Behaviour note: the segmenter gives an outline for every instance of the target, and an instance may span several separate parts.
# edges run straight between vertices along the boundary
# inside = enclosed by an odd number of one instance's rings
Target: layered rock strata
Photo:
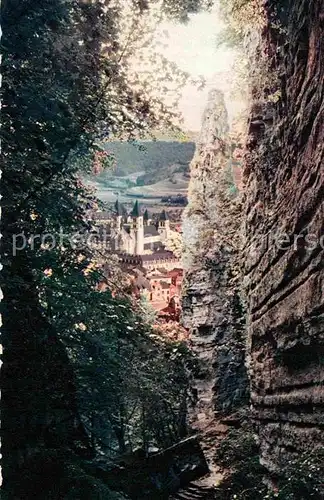
[[[245,218],[246,246],[244,254],[246,295],[248,299],[248,313],[252,402],[259,435],[263,462],[274,472],[279,472],[290,457],[296,457],[303,452],[324,444],[324,243],[324,5],[322,0],[291,0],[284,3],[271,0],[265,3],[269,23],[263,34],[263,40],[272,70],[276,72],[280,81],[279,89],[264,88],[264,101],[254,103],[250,125],[250,134],[245,169]],[[276,90],[280,98],[276,104],[269,94]]]

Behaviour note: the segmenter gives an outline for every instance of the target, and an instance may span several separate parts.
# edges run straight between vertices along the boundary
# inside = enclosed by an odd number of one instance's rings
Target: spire
[[[114,206],[115,208],[116,214],[118,215],[122,215],[121,212],[121,207],[118,199],[117,199]]]
[[[123,204],[120,203],[118,199],[117,199],[114,206],[116,214],[116,215],[121,216],[125,216],[125,213],[127,216],[127,212]]]
[[[146,209],[143,216],[145,222],[146,222],[150,219],[149,218],[148,210]]]
[[[140,216],[140,213],[138,201],[137,199],[134,204],[133,208],[130,215],[134,218]]]

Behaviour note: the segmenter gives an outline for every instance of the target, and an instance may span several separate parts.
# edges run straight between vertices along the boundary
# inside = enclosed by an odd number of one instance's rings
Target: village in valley
[[[180,299],[183,276],[183,271],[180,258],[168,248],[168,243],[171,235],[176,233],[181,239],[181,225],[178,217],[164,208],[158,212],[150,211],[136,200],[130,210],[117,199],[114,205],[106,210],[93,211],[90,215],[94,225],[101,235],[105,235],[105,251],[117,256],[121,269],[127,277],[134,296],[145,301],[154,312],[158,325],[179,323],[181,310]],[[186,337],[186,333],[183,329],[180,334],[182,338]],[[179,327],[176,333],[179,334]]]

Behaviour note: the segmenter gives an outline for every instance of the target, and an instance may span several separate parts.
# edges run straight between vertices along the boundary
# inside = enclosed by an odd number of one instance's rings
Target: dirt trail
[[[211,500],[215,498],[215,489],[223,479],[226,472],[225,470],[220,468],[215,461],[215,450],[217,442],[223,439],[228,430],[228,426],[220,423],[215,423],[207,428],[201,429],[201,438],[200,442],[211,473],[197,480],[192,482],[186,487],[169,497],[169,500],[198,500],[202,499],[207,500]]]

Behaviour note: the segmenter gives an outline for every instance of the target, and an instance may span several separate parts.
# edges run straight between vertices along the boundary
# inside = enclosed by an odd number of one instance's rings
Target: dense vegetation
[[[128,137],[156,126],[162,119],[171,121],[173,115],[162,102],[155,101],[152,109],[148,95],[133,86],[128,73],[129,58],[140,43],[145,17],[150,15],[154,1],[129,2],[127,20],[131,18],[136,37],[121,37],[125,15],[120,2],[60,0],[10,0],[2,4],[3,102],[1,135],[3,154],[3,246],[2,250],[4,299],[1,304],[3,313],[2,424],[3,483],[2,494],[11,499],[118,498],[85,468],[87,463],[103,452],[111,461],[116,454],[139,445],[146,449],[151,444],[166,446],[183,435],[184,396],[186,391],[184,351],[151,337],[151,329],[129,298],[112,261],[107,261],[84,237],[89,228],[85,212],[97,203],[92,194],[82,183],[82,176],[92,171],[94,163],[107,160],[97,143],[104,137],[118,134]],[[159,14],[183,19],[189,10],[196,10],[203,2],[181,2],[165,1]],[[104,278],[109,285],[104,292],[98,285]],[[102,275],[101,263],[106,263],[106,277]]]
[[[268,475],[268,471],[260,464],[259,449],[255,439],[253,427],[249,419],[249,412],[242,411],[240,416],[241,422],[240,427],[230,431],[227,436],[219,445],[216,452],[216,461],[228,471],[223,482],[216,490],[217,499],[224,500],[238,499],[243,500],[264,500],[268,499],[295,500],[322,499],[322,480],[324,473],[324,449],[320,447],[311,453],[306,453],[287,464],[281,477],[273,477],[271,489],[265,479]]]
[[[4,297],[1,306],[3,315],[2,420],[2,500],[36,499],[119,500],[124,497],[121,484],[104,479],[103,468],[114,467],[119,459],[136,450],[145,457],[151,447],[164,448],[186,436],[187,367],[191,360],[185,345],[168,341],[152,329],[148,316],[130,296],[128,285],[115,261],[91,245],[86,212],[98,203],[92,192],[83,185],[82,178],[114,162],[116,155],[118,175],[140,170],[158,170],[173,162],[187,167],[193,153],[194,143],[146,142],[139,151],[130,143],[110,142],[113,136],[131,140],[161,126],[171,126],[175,117],[174,109],[150,94],[139,75],[130,72],[130,60],[149,40],[147,22],[152,13],[156,23],[165,16],[185,21],[189,14],[211,3],[207,0],[164,0],[158,10],[156,0],[130,0],[125,2],[101,0],[3,0],[2,5],[2,35],[3,73],[1,138],[3,154],[2,286]],[[250,427],[231,432],[218,451],[217,461],[232,471],[219,489],[219,498],[271,498],[263,482],[263,473]],[[275,497],[287,500],[319,498],[323,474],[323,452],[316,449],[313,454],[288,465],[284,478],[278,481]],[[177,88],[185,83],[186,75],[164,62],[163,68],[152,67],[152,87],[159,88],[156,78],[175,81]],[[232,44],[243,46],[244,34],[239,23],[224,38]],[[220,2],[233,6],[231,17],[240,5],[250,5],[253,1]],[[111,155],[100,145],[107,140],[107,149],[115,154]],[[256,19],[246,10],[251,23]]]

